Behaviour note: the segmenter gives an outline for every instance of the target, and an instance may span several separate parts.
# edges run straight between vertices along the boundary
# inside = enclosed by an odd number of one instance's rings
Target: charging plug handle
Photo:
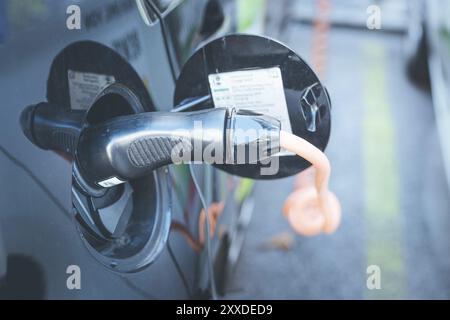
[[[87,128],[81,133],[76,154],[77,164],[83,176],[91,183],[102,186],[108,186],[107,181],[111,181],[111,179],[125,181],[141,177],[148,174],[158,168],[172,163],[172,155],[175,150],[186,152],[188,144],[201,147],[214,142],[219,149],[222,144],[227,110],[214,110],[214,112],[206,111],[186,113],[152,112],[118,117]],[[187,157],[192,160],[192,154]],[[203,135],[197,134],[203,131]]]
[[[82,129],[82,125],[84,121],[85,111],[79,110],[65,110],[47,102],[44,102],[29,106],[22,111],[20,118],[21,127],[26,137],[34,144],[42,149],[57,151],[61,152],[69,156],[73,156],[77,145],[77,141]]]
[[[218,108],[201,111],[177,113],[163,112],[154,112],[118,117],[95,126],[84,129],[80,136],[76,153],[76,160],[79,168],[84,177],[91,183],[105,187],[112,183],[117,183],[141,177],[150,174],[153,170],[172,163],[187,162],[236,163],[236,149],[243,144],[247,146],[270,145],[269,149],[262,155],[269,156],[279,151],[279,137],[280,125],[279,121],[273,118],[258,114],[246,112],[237,112],[233,109]],[[251,136],[247,139],[237,138],[238,129],[245,131],[252,129],[256,134]]]
[[[77,169],[85,184],[95,187],[110,187],[120,183],[150,174],[153,170],[172,163],[203,162],[214,164],[232,164],[253,163],[271,156],[279,151],[279,142],[280,122],[274,118],[249,111],[221,108],[217,108],[191,112],[150,112],[116,117],[94,125],[84,126],[85,112],[58,108],[49,103],[41,103],[28,107],[22,112],[20,120],[23,131],[31,142],[43,149],[63,152],[75,159]],[[239,152],[243,150],[250,157],[242,158]]]

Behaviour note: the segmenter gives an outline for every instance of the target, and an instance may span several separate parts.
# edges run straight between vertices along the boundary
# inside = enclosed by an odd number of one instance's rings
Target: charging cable
[[[203,193],[201,189],[193,167],[193,164],[189,164],[190,173],[195,187],[199,196],[205,215],[206,222],[205,225],[205,233],[206,237],[205,244],[205,249],[206,251],[208,268],[210,276],[210,286],[212,298],[217,301],[217,292],[213,265],[213,261],[211,249],[210,236],[210,218],[208,212],[208,207],[205,200]]]
[[[334,232],[340,224],[341,216],[341,207],[339,201],[335,195],[328,190],[328,186],[331,169],[330,162],[324,153],[316,147],[307,141],[294,135],[280,130],[280,143],[281,147],[286,149],[309,161],[313,166],[316,172],[315,179],[311,185],[307,185],[297,189],[286,200],[283,208],[283,212],[293,229],[300,234],[310,236],[323,232],[329,234]]]

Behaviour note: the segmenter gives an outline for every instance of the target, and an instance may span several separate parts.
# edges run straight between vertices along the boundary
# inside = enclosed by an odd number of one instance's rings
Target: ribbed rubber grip
[[[175,137],[147,137],[145,138],[141,138],[131,143],[128,149],[128,156],[133,166],[138,167],[154,166],[157,164],[171,163],[172,154],[179,154],[182,152],[186,151],[190,144],[189,140]]]
[[[47,146],[47,149],[60,150],[65,152],[70,155],[74,155],[76,149],[77,141],[79,133],[72,131],[57,131],[52,132],[50,141],[52,142]]]

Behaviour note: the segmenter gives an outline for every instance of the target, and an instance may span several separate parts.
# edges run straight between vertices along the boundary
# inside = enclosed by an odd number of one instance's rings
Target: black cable
[[[217,293],[214,274],[212,254],[210,244],[210,221],[208,213],[207,208],[206,202],[204,198],[203,193],[200,187],[196,176],[192,164],[189,164],[190,173],[201,202],[205,213],[206,223],[205,231],[206,235],[205,245],[206,243],[207,262],[210,275],[210,282],[212,298],[215,300],[217,299]]]
[[[172,59],[172,55],[170,50],[167,32],[164,20],[157,8],[155,7],[153,3],[148,0],[145,3],[150,10],[155,14],[160,22],[160,24],[165,50],[169,61],[169,65],[172,77],[174,82],[176,82],[177,77],[173,60]]]
[[[208,259],[208,264],[211,280],[211,290],[213,299],[217,299],[217,294],[213,269],[212,262],[211,252],[210,247],[210,241],[209,218],[206,203],[192,167],[192,165],[189,165],[192,178],[195,186],[199,195],[203,207],[205,211],[206,223],[206,238],[207,236],[206,244],[206,248]],[[146,1],[146,3],[152,10],[160,21],[163,39],[165,46],[173,79],[176,82],[176,74],[173,61],[172,60],[172,55],[170,51],[165,24],[163,18],[159,12],[150,1]],[[189,109],[187,108],[182,110]]]
[[[72,218],[71,214],[66,208],[53,194],[45,185],[27,166],[14,156],[10,153],[2,146],[0,144],[0,151],[15,165],[24,171],[41,189],[56,206],[70,219]]]
[[[203,209],[205,213],[206,223],[205,234],[206,232],[206,246],[208,267],[211,279],[211,291],[213,299],[217,299],[217,293],[214,274],[213,265],[212,261],[213,261],[210,248],[210,222],[206,202],[204,198],[203,193],[200,187],[194,171],[192,164],[189,164],[190,173],[201,202]],[[209,100],[211,100],[211,95],[205,95],[207,96],[200,97],[193,100],[184,104],[174,107],[170,112],[179,112],[188,110]],[[179,274],[186,286],[187,282],[180,268]],[[169,253],[175,257],[171,251],[169,245]],[[177,264],[176,260],[173,259],[175,264]]]
[[[0,145],[0,152],[4,154],[6,158],[19,168],[25,172],[38,186],[48,197],[57,207],[57,208],[61,210],[67,218],[72,219],[72,215],[65,207],[53,194],[37,176],[22,162],[5,149],[4,147]],[[143,290],[143,289],[139,288],[128,279],[123,277],[124,276],[119,276],[126,286],[135,291],[139,294],[148,299],[154,299],[154,297]]]
[[[181,268],[171,247],[170,243],[170,239],[168,239],[167,242],[167,246],[169,254],[182,281],[185,288],[186,292],[191,299],[192,297],[192,293],[189,287],[188,282]]]
[[[210,101],[212,102],[211,97],[211,95],[205,95],[207,96],[198,97],[186,102],[182,102],[182,104],[180,104],[174,107],[171,111],[172,112],[180,112],[193,109],[194,108],[205,103],[205,102]]]

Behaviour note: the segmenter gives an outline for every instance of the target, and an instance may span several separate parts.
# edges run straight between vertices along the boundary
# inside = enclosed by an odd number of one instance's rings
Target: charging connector
[[[213,164],[234,163],[241,161],[243,163],[263,160],[279,151],[279,140],[280,122],[270,117],[253,113],[236,111],[232,109],[219,108],[201,111],[181,113],[159,112],[145,113],[119,117],[85,129],[80,136],[76,153],[76,161],[82,175],[91,183],[105,187],[141,177],[160,167],[173,163],[205,162]],[[252,158],[239,156],[243,153],[254,156]]]
[[[81,115],[70,110],[64,114],[47,104],[43,103],[25,109],[21,117],[22,127],[28,138],[40,148],[68,152],[74,157],[80,176],[92,187],[109,187],[150,174],[157,168],[174,163],[203,162],[213,164],[234,164],[257,163],[279,152],[279,144],[280,122],[274,118],[248,111],[220,108],[189,112],[176,113],[172,112],[149,112],[118,117],[93,125],[81,128]]]

